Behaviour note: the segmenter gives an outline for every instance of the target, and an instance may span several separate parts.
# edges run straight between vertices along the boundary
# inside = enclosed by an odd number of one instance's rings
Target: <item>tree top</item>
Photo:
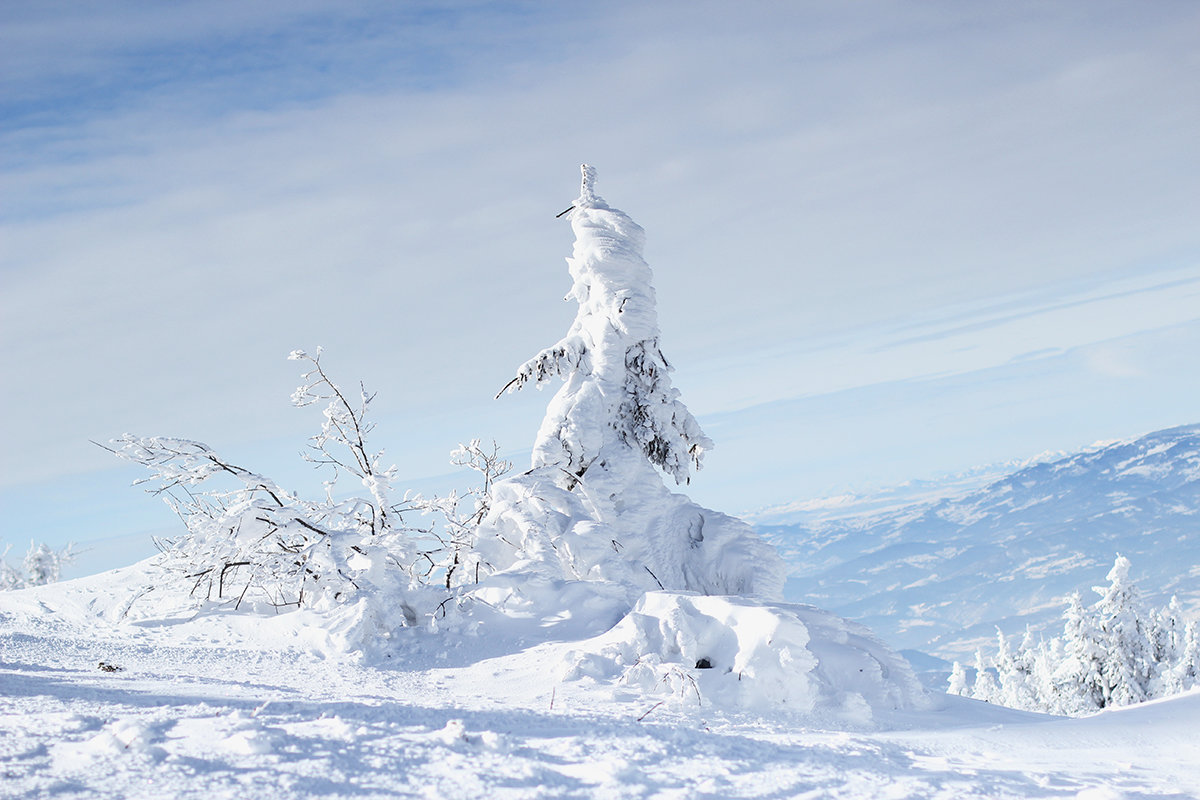
[[[581,165],[581,172],[582,176],[580,196],[575,203],[575,207],[586,207],[607,208],[605,201],[595,193],[594,187],[596,182],[596,171],[594,167],[586,163]]]

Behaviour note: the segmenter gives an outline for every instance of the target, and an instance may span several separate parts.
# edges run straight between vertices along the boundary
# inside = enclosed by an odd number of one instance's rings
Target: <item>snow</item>
[[[1200,747],[1194,735],[1200,692],[1076,720],[1012,711],[957,697],[905,694],[906,680],[892,685],[892,703],[875,699],[857,706],[871,713],[852,717],[853,704],[839,704],[840,714],[823,715],[801,703],[772,703],[779,690],[761,688],[786,676],[810,676],[784,688],[797,698],[824,697],[869,655],[897,658],[862,629],[805,606],[673,593],[651,593],[631,615],[598,637],[579,635],[584,628],[496,618],[485,635],[410,629],[389,653],[374,660],[340,652],[314,611],[269,616],[211,613],[153,620],[118,617],[151,572],[141,565],[95,577],[0,595],[0,797],[381,797],[670,797],[1200,797]],[[620,680],[566,674],[588,652],[609,659],[621,674],[633,666],[622,648],[659,636],[656,669],[669,665],[698,683],[700,697]],[[735,665],[760,683],[741,697],[722,691],[737,683],[725,669]],[[783,650],[762,646],[772,638],[785,638],[797,657],[791,665],[766,658]],[[686,664],[701,652],[713,660],[712,670]],[[97,669],[100,660],[121,668],[113,673]]]
[[[675,704],[741,709],[796,711],[820,719],[862,724],[872,722],[872,709],[926,708],[930,703],[907,662],[873,637],[867,629],[810,606],[762,603],[741,598],[655,592],[644,595],[632,612],[609,631],[568,655],[567,678],[620,676],[620,683],[667,695]]]

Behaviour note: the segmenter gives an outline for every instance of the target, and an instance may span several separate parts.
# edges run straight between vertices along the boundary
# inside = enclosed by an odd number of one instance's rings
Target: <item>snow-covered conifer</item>
[[[1190,690],[1200,685],[1200,623],[1194,620],[1185,625],[1175,662],[1161,668],[1160,687],[1160,696],[1165,696]]]
[[[1036,700],[1036,709],[1058,714],[1068,714],[1067,706],[1072,704],[1067,701],[1062,694],[1063,687],[1056,682],[1054,677],[1057,670],[1066,660],[1062,639],[1055,637],[1040,644],[1034,653],[1033,672],[1031,682]]]
[[[988,666],[982,648],[976,649],[974,666],[976,671],[976,678],[971,696],[975,699],[991,703],[999,703],[1001,698],[1000,687],[993,672]]]
[[[44,543],[38,544],[31,544],[23,563],[28,582],[32,585],[43,585],[57,581],[61,571],[61,566],[57,553]]]
[[[952,695],[963,696],[970,696],[969,679],[965,668],[959,661],[954,661],[948,681],[947,693]]]
[[[1102,596],[1096,607],[1104,640],[1104,650],[1100,668],[1105,698],[1104,705],[1127,705],[1144,701],[1147,697],[1153,660],[1150,639],[1147,635],[1145,621],[1148,615],[1141,602],[1136,585],[1129,579],[1130,561],[1119,555],[1107,576],[1110,586],[1094,588]]]
[[[1084,606],[1080,595],[1076,593],[1069,598],[1068,606],[1064,613],[1063,649],[1066,659],[1053,676],[1060,696],[1072,699],[1067,703],[1074,708],[1073,713],[1080,713],[1105,707],[1107,693],[1102,674],[1102,666],[1106,651],[1105,641],[1091,610]]]
[[[1186,628],[1187,624],[1183,608],[1177,596],[1173,595],[1166,606],[1154,612],[1151,632],[1156,662],[1163,664],[1175,664],[1183,658],[1185,647]]]
[[[568,489],[595,465],[605,469],[613,458],[624,469],[626,451],[632,450],[673,477],[676,483],[685,483],[712,444],[669,381],[672,369],[662,353],[651,270],[642,257],[645,231],[624,213],[609,206],[595,191],[595,169],[583,164],[581,192],[569,215],[577,239],[568,266],[574,283],[566,298],[578,302],[577,316],[565,337],[522,365],[505,390],[516,390],[528,382],[539,383],[558,377],[565,380],[548,409],[534,446],[534,467],[553,465],[562,469]]]
[[[997,629],[998,645],[998,653],[996,661],[997,675],[1000,688],[997,703],[1016,708],[1034,708],[1037,704],[1034,677],[1034,644],[1031,631],[1027,629],[1019,647],[1014,650],[1001,632]]]
[[[741,521],[701,507],[665,488],[659,468],[679,484],[686,483],[712,445],[671,384],[669,365],[662,353],[651,270],[642,257],[644,231],[624,213],[611,207],[596,194],[594,169],[585,164],[580,195],[568,213],[576,239],[568,264],[573,283],[567,298],[579,304],[576,317],[565,337],[521,366],[505,391],[558,378],[564,382],[549,404],[534,445],[531,471],[496,484],[479,541],[483,563],[493,573],[513,569],[532,569],[549,579],[601,579],[619,582],[635,595],[649,589],[686,589],[711,594],[779,595],[783,580],[782,562],[775,551]]]

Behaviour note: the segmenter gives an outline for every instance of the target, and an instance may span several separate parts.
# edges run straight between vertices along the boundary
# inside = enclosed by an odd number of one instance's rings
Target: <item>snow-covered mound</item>
[[[757,528],[783,550],[790,572],[785,597],[810,602],[864,623],[895,647],[919,649],[962,661],[981,642],[993,640],[997,624],[1010,634],[1029,625],[1057,624],[1067,596],[1100,583],[1118,552],[1132,560],[1132,575],[1153,605],[1164,605],[1174,593],[1187,608],[1200,608],[1200,439],[1200,426],[1191,424],[1029,465],[978,488],[934,501],[864,513],[857,503],[844,504],[839,515],[827,507],[806,522],[772,526],[764,517]]]
[[[740,598],[661,592],[646,593],[631,613],[609,631],[568,654],[565,679],[589,678],[620,683],[673,699],[678,705],[714,705],[719,707],[793,712],[852,723],[870,723],[873,709],[928,708],[929,702],[907,662],[862,627],[810,606],[760,603]]]

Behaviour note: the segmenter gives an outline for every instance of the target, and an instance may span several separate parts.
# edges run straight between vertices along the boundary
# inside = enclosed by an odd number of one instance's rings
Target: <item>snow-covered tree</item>
[[[319,349],[314,356],[295,350],[289,358],[306,363],[302,383],[291,398],[297,407],[324,404],[322,429],[311,438],[306,460],[330,470],[325,499],[309,501],[285,489],[267,477],[233,463],[203,443],[177,438],[124,436],[112,442],[112,453],[149,468],[151,476],[143,480],[177,512],[187,529],[182,535],[159,541],[163,585],[155,588],[169,591],[181,585],[197,604],[213,602],[234,607],[262,605],[275,609],[308,606],[328,609],[367,599],[373,613],[390,619],[371,621],[384,629],[413,624],[428,610],[415,600],[430,572],[431,552],[449,557],[448,548],[430,547],[400,522],[401,505],[391,501],[394,467],[384,466],[382,451],[373,451],[366,442],[372,428],[367,412],[373,396],[360,387],[358,394],[347,393],[326,374]],[[353,477],[366,491],[365,496],[341,498],[334,491],[340,478]]]
[[[998,654],[996,660],[997,676],[1000,688],[996,702],[1003,705],[1019,708],[1028,708],[1036,703],[1037,688],[1034,683],[1035,661],[1035,648],[1031,631],[1027,629],[1020,647],[1013,649],[1002,632],[998,628],[997,633]]]
[[[16,568],[11,565],[0,555],[0,591],[24,588],[25,584],[24,577]]]
[[[1154,660],[1151,651],[1151,639],[1147,630],[1148,612],[1142,605],[1136,585],[1129,578],[1130,560],[1119,555],[1107,576],[1110,585],[1093,589],[1102,596],[1096,607],[1105,644],[1101,667],[1105,705],[1127,705],[1145,701]]]
[[[642,257],[645,232],[624,213],[609,206],[596,192],[596,171],[584,164],[580,195],[568,212],[576,239],[568,265],[573,284],[566,298],[579,304],[577,314],[566,336],[522,365],[502,392],[555,379],[564,381],[549,405],[533,446],[532,471],[496,484],[480,544],[489,571],[530,568],[549,579],[604,579],[619,582],[635,594],[648,589],[687,589],[712,594],[778,595],[782,587],[783,565],[775,551],[741,521],[701,507],[665,488],[659,468],[678,484],[686,483],[712,445],[669,381],[671,368],[662,353],[651,270]]]
[[[970,696],[969,679],[965,668],[959,661],[954,661],[948,681],[947,693],[952,695],[963,696]]]
[[[1106,643],[1093,613],[1084,605],[1080,595],[1076,593],[1069,598],[1068,606],[1064,613],[1063,649],[1065,660],[1053,676],[1057,694],[1077,713],[1103,708],[1108,695],[1102,674],[1104,660],[1106,656]]]
[[[991,703],[997,703],[1000,699],[1000,687],[993,672],[988,666],[982,648],[978,648],[975,653],[974,667],[976,674],[976,679],[971,696],[975,699]]]
[[[0,555],[0,590],[17,589],[43,585],[59,581],[64,566],[74,560],[76,553],[72,544],[57,549],[43,543],[32,542],[20,566],[10,565],[7,560],[8,548]]]
[[[534,445],[533,467],[553,465],[562,469],[567,489],[596,465],[601,470],[627,469],[631,450],[672,476],[677,484],[688,482],[691,468],[699,468],[704,454],[712,445],[669,381],[671,368],[661,351],[652,273],[642,256],[645,231],[622,212],[610,207],[595,192],[595,169],[583,164],[581,193],[569,213],[577,237],[569,268],[574,283],[566,298],[578,302],[578,313],[566,336],[521,366],[505,391],[558,378],[565,380],[548,409]]]
[[[1200,685],[1200,623],[1194,620],[1184,625],[1173,660],[1157,672],[1153,686],[1153,696],[1158,697],[1180,693]]]
[[[1052,713],[1065,715],[1075,713],[1078,704],[1071,688],[1064,694],[1064,687],[1055,680],[1056,672],[1066,660],[1065,654],[1061,638],[1055,637],[1047,641],[1041,641],[1034,654],[1034,665],[1031,683],[1034,690],[1035,704],[1025,708],[1045,710]]]
[[[450,453],[452,465],[470,468],[482,478],[482,485],[468,490],[461,494],[455,489],[447,495],[422,496],[418,494],[408,499],[408,508],[441,518],[440,530],[436,523],[423,531],[431,535],[437,546],[434,551],[421,553],[427,562],[426,574],[431,575],[440,570],[444,573],[444,586],[448,589],[461,584],[478,582],[481,564],[475,545],[477,529],[489,510],[492,484],[512,469],[513,463],[500,457],[498,445],[493,441],[490,449],[483,448],[479,439],[473,439],[469,444],[461,445]]]

